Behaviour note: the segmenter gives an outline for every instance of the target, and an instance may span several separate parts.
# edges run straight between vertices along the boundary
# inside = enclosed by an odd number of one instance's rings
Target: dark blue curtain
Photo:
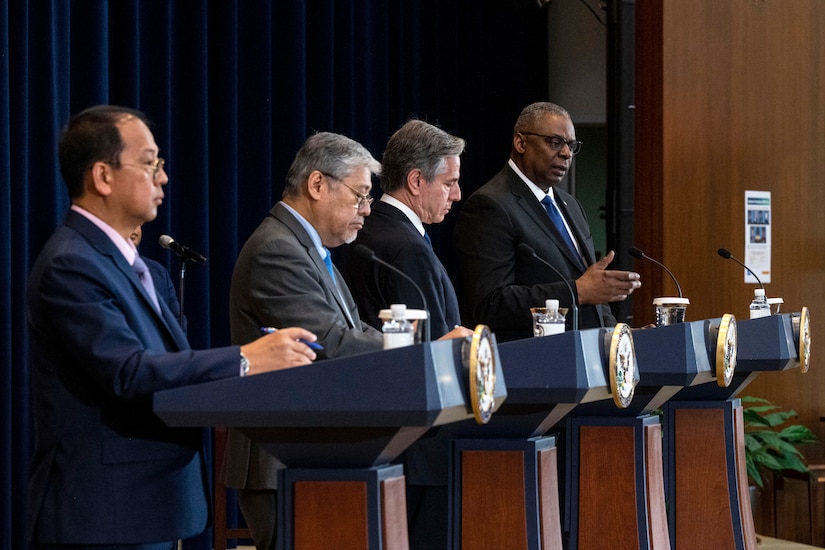
[[[228,344],[228,290],[234,262],[240,247],[280,195],[285,172],[300,144],[314,131],[336,131],[362,142],[379,160],[388,136],[409,117],[422,118],[468,140],[462,163],[462,187],[466,195],[493,175],[506,161],[512,125],[522,106],[547,97],[546,13],[532,0],[220,0],[0,0],[0,255],[2,338],[0,485],[0,533],[3,550],[24,550],[25,483],[32,438],[27,371],[27,344],[23,298],[27,275],[33,260],[69,207],[56,159],[56,138],[71,115],[92,104],[110,103],[136,107],[149,115],[171,179],[157,220],[145,226],[142,253],[162,261],[176,274],[177,262],[155,243],[164,232],[209,256],[207,265],[190,267],[186,277],[185,305],[191,342],[195,349]],[[450,239],[454,214],[431,232],[436,250],[451,269]],[[186,547],[210,548],[208,534]]]

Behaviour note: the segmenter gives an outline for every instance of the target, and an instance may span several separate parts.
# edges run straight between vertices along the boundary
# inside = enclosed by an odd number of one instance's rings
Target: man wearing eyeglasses
[[[206,529],[210,501],[206,482],[206,454],[202,429],[167,428],[152,412],[152,394],[161,390],[310,363],[316,354],[298,339],[316,340],[313,334],[300,328],[287,329],[249,343],[208,350],[192,350],[174,314],[130,238],[137,225],[155,219],[168,179],[144,114],[124,107],[96,106],[77,114],[64,131],[59,144],[60,169],[71,201],[70,211],[40,252],[29,277],[26,298],[35,443],[29,471],[26,530],[34,550],[88,549],[173,550],[179,539],[193,537]]]
[[[500,172],[468,198],[461,211],[454,233],[454,243],[458,256],[462,285],[462,318],[466,324],[484,323],[490,326],[500,341],[529,337],[532,333],[531,307],[543,306],[546,299],[558,299],[561,307],[571,307],[571,296],[565,282],[551,269],[536,259],[519,254],[518,248],[522,242],[532,248],[537,256],[553,265],[572,286],[579,306],[579,329],[616,325],[608,303],[626,299],[640,285],[638,273],[606,269],[614,257],[613,250],[596,262],[591,232],[583,207],[574,197],[557,187],[569,170],[574,156],[581,148],[571,118],[565,109],[552,103],[541,102],[529,105],[522,111],[515,124],[509,161]],[[571,329],[572,315],[567,315],[567,328]]]

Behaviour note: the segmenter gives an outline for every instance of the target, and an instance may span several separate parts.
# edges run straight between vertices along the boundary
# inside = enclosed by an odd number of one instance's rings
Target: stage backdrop
[[[337,131],[362,142],[379,160],[388,136],[411,116],[424,119],[468,140],[462,163],[462,186],[466,195],[491,176],[506,162],[513,120],[528,102],[546,99],[547,79],[546,13],[533,0],[382,0],[174,1],[0,0],[0,258],[2,330],[0,489],[0,534],[3,550],[24,550],[25,482],[32,439],[27,372],[28,355],[23,298],[27,274],[42,245],[64,216],[69,204],[58,170],[55,141],[70,115],[97,103],[112,103],[138,108],[149,115],[170,179],[158,219],[145,226],[141,253],[164,262],[175,274],[178,263],[155,243],[164,232],[208,256],[208,264],[188,268],[184,306],[192,345],[199,348],[228,344],[228,290],[234,262],[240,247],[280,195],[286,170],[301,143],[314,131]],[[434,232],[435,246],[448,263],[453,216]],[[186,543],[188,548],[210,548],[208,537]]]

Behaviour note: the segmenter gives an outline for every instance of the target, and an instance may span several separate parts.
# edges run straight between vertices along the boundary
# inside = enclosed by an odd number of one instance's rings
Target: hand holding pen
[[[323,346],[314,341],[310,341],[302,338],[298,338],[297,340],[305,344],[311,348],[315,350],[324,350]],[[277,332],[279,329],[272,327],[261,327],[260,330],[262,334],[271,334]]]
[[[247,360],[249,367],[249,374],[255,374],[309,364],[317,358],[316,353],[309,345],[315,345],[316,337],[313,333],[302,328],[293,327],[281,329],[274,333],[269,333],[251,342],[240,347],[240,351]]]

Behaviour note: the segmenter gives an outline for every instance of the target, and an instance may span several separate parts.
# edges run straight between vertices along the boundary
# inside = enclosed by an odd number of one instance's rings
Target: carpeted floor
[[[808,550],[822,547],[817,547],[799,543],[775,539],[758,535],[758,546],[759,550]]]

